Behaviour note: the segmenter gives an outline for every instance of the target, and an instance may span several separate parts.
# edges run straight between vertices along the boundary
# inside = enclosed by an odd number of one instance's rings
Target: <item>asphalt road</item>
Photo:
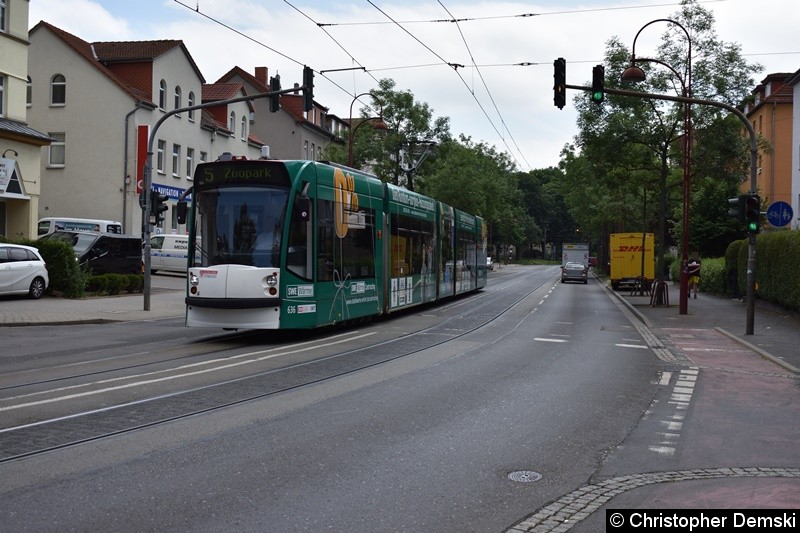
[[[628,319],[597,283],[559,285],[553,268],[526,272],[528,295],[509,311],[474,332],[396,360],[219,411],[51,452],[2,465],[0,511],[10,529],[127,531],[170,530],[302,531],[325,529],[336,531],[492,531],[505,529],[536,509],[583,484],[640,420],[656,391],[662,366],[649,352]],[[460,301],[450,312],[455,317],[515,280],[500,270],[484,293]],[[407,334],[402,321],[431,322],[441,310],[428,310],[375,325],[382,329],[396,328],[399,335]]]

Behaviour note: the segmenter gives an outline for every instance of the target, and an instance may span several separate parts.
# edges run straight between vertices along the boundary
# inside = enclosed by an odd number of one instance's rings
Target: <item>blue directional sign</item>
[[[777,201],[770,205],[767,211],[767,219],[773,226],[780,227],[784,226],[791,222],[793,215],[792,207],[788,203],[781,201]]]

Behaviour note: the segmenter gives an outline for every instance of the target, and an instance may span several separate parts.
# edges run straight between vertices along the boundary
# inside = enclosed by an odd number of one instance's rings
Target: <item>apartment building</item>
[[[307,112],[303,110],[303,96],[298,83],[292,83],[295,91],[281,96],[281,109],[273,114],[269,110],[269,101],[265,98],[253,101],[256,119],[252,131],[269,146],[270,157],[278,159],[296,159],[319,160],[324,149],[330,142],[343,142],[343,131],[348,127],[346,122],[329,113],[327,108],[315,101],[312,109]],[[244,84],[247,94],[256,94],[269,92],[269,72],[267,67],[256,67],[252,75],[238,66],[233,68],[221,77],[216,83],[225,83],[236,82]],[[282,82],[302,78],[302,68],[295,73],[281,75]]]
[[[27,121],[30,84],[28,73],[28,0],[0,0],[0,236],[12,239],[35,237],[38,217],[40,188],[41,183],[40,168],[41,147],[49,145],[51,139],[46,134],[31,127]]]
[[[757,186],[760,196],[769,204],[779,201],[788,203],[793,209],[795,217],[790,227],[797,227],[797,217],[800,210],[800,178],[798,174],[797,154],[798,144],[793,132],[800,132],[797,122],[793,117],[796,113],[793,104],[800,71],[796,73],[775,73],[767,75],[752,92],[752,102],[748,103],[744,111],[758,136],[767,141],[771,147],[771,154],[760,148],[758,153]],[[750,184],[748,179],[742,186],[742,192],[749,191]]]
[[[254,116],[252,103],[244,102],[214,104],[227,98],[245,94],[243,84],[207,85],[192,56],[181,40],[105,42],[88,42],[42,20],[30,31],[29,64],[31,92],[28,114],[30,124],[54,140],[43,154],[41,165],[41,192],[38,208],[38,217],[59,216],[120,220],[126,233],[141,235],[142,215],[139,199],[149,150],[151,159],[150,170],[153,187],[169,198],[171,205],[190,186],[196,164],[214,159],[226,152],[258,158],[263,144],[252,132]],[[157,231],[185,233],[185,227],[178,226],[174,208]],[[173,111],[207,102],[212,107],[177,113]]]

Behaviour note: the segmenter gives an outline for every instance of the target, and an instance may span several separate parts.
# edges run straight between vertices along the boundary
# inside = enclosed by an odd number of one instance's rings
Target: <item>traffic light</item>
[[[746,228],[749,233],[757,234],[760,229],[761,202],[760,197],[761,196],[752,194],[746,196],[745,218]]]
[[[314,72],[310,67],[304,66],[303,71],[303,85],[304,87],[303,104],[304,111],[308,112],[313,109],[313,104]]]
[[[157,225],[165,220],[163,213],[169,209],[166,203],[168,199],[168,196],[160,194],[157,190],[150,190],[151,197],[150,200],[150,213],[153,220],[150,222]]]
[[[591,97],[592,101],[598,104],[602,103],[604,100],[604,65],[597,65],[593,67],[593,75]]]
[[[745,221],[745,207],[747,195],[739,195],[741,196],[730,198],[728,200],[729,208],[728,215],[736,219],[743,224]]]
[[[565,72],[566,66],[566,62],[564,58],[559,58],[554,61],[554,105],[560,109],[564,108],[566,101],[566,76]]]
[[[280,95],[275,93],[281,91],[280,76],[276,74],[276,76],[270,78],[270,93],[272,93],[268,96],[269,102],[269,108],[270,112],[277,112],[280,108]]]

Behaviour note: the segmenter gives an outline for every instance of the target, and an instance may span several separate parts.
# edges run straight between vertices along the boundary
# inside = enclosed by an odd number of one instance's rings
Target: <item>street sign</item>
[[[784,226],[790,223],[793,217],[793,212],[792,208],[788,203],[781,201],[777,201],[770,205],[767,211],[767,219],[773,226],[780,227]]]

